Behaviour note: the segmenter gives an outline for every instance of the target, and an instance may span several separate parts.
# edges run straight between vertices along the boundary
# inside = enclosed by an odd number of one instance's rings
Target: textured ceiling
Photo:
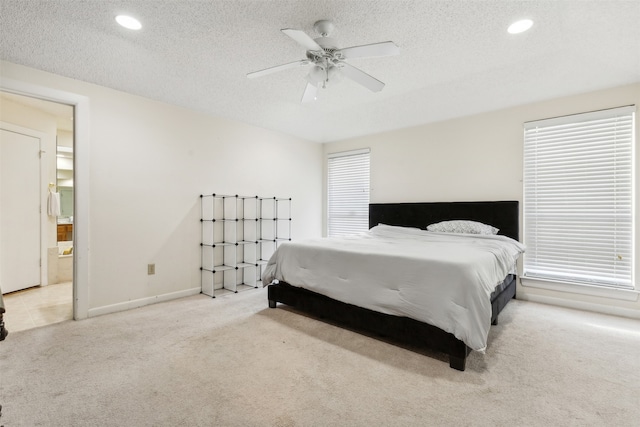
[[[345,0],[251,1],[139,0],[135,1],[25,0],[0,0],[0,56],[3,60],[35,68],[319,142],[332,141],[406,127],[640,81],[640,0],[616,1],[459,1]],[[342,47],[392,40],[401,48],[400,56],[355,59],[348,61],[387,84],[380,93],[371,92],[346,79],[332,83],[312,105],[299,103],[305,84],[306,69],[292,69],[254,79],[246,79],[246,73],[304,58],[304,49],[278,30],[285,28],[301,29],[316,38],[312,24],[319,19],[333,19],[336,28],[332,35]],[[140,19],[144,28],[137,32],[118,27],[113,18],[124,12]],[[505,30],[512,21],[526,17],[535,20],[532,30],[519,35],[510,35]]]

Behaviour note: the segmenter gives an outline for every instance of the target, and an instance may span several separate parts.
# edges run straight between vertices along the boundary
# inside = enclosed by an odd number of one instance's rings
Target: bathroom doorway
[[[0,91],[0,121],[17,129],[25,129],[24,133],[43,135],[39,149],[40,162],[39,183],[41,224],[38,228],[40,242],[36,251],[40,253],[40,279],[18,286],[6,286],[13,292],[6,293],[5,285],[1,285],[6,308],[5,319],[8,329],[17,331],[73,319],[74,282],[73,227],[74,220],[73,189],[74,107],[67,105]],[[34,175],[32,170],[24,174]],[[6,192],[6,197],[11,197],[10,192]],[[13,201],[8,200],[7,206]],[[17,162],[24,161],[16,158]]]

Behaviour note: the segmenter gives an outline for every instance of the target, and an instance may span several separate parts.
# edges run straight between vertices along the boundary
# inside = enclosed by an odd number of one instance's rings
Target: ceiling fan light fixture
[[[518,34],[526,31],[530,29],[533,25],[533,21],[529,19],[522,19],[524,20],[520,20],[513,23],[509,26],[507,31],[511,34]]]
[[[326,80],[326,76],[325,69],[318,65],[316,65],[312,67],[312,68],[309,72],[308,79],[311,83],[316,85],[325,81]]]
[[[341,74],[339,70],[339,68],[334,65],[330,65],[328,69],[327,77],[327,81],[336,82],[340,80]]]
[[[142,28],[142,27],[141,23],[137,19],[127,15],[118,15],[115,19],[117,23],[124,27],[128,29],[134,30],[138,30]]]

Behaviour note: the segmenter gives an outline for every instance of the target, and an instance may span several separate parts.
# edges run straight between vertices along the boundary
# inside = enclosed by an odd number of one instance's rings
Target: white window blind
[[[363,149],[345,152],[329,154],[327,164],[327,202],[328,206],[327,221],[327,232],[329,237],[368,231],[369,188],[370,172],[370,149]]]
[[[628,289],[633,288],[632,276],[633,254],[633,180],[634,106],[613,109],[526,123],[524,134],[524,242],[527,248],[524,258],[524,277]]]

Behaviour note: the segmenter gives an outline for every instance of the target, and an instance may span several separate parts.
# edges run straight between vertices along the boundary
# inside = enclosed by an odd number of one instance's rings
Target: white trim
[[[578,284],[567,282],[563,282],[525,277],[521,277],[521,282],[522,286],[577,294],[628,301],[637,301],[640,292],[633,290],[622,289],[582,284]]]
[[[89,100],[86,96],[76,100],[74,111],[74,247],[74,318],[78,320],[88,317],[89,301],[89,234],[90,214],[89,210],[90,190],[90,125]]]
[[[190,296],[201,293],[201,287],[184,290],[150,297],[147,297],[101,307],[93,308],[88,310],[88,317],[93,317],[118,312],[124,311],[144,306]]]
[[[626,308],[580,301],[566,299],[542,295],[534,295],[522,292],[519,292],[516,299],[526,301],[564,307],[586,311],[631,318],[640,319],[640,310]]]
[[[6,78],[0,76],[0,90],[74,106],[74,239],[74,278],[73,282],[74,294],[73,310],[75,320],[87,318],[89,301],[89,234],[89,200],[90,196],[89,183],[89,147],[90,143],[89,120],[89,97]]]

